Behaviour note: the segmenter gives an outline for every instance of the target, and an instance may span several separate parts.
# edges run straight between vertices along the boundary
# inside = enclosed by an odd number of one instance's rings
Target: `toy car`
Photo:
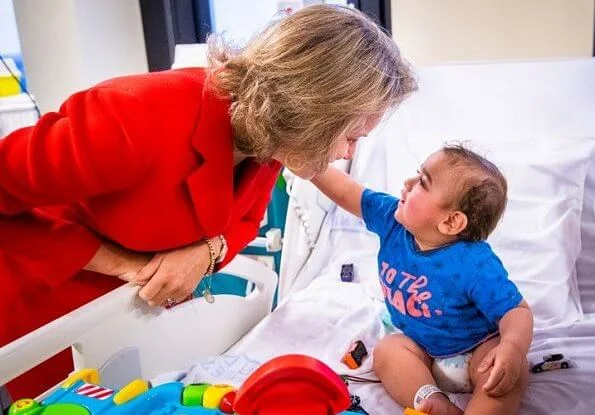
[[[347,366],[351,369],[356,369],[361,366],[363,360],[368,354],[367,350],[364,344],[361,340],[357,340],[350,348],[346,354],[343,357],[341,361]]]
[[[341,281],[346,282],[353,282],[354,278],[354,265],[352,264],[343,264],[341,268],[341,272],[340,277],[341,275]]]
[[[535,364],[531,367],[531,372],[536,373],[540,373],[544,371],[559,369],[569,369],[572,365],[569,360],[564,358],[563,354],[557,353],[543,356],[543,361],[539,363]]]

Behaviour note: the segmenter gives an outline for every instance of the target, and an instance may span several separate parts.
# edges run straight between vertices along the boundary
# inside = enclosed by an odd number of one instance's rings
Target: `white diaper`
[[[434,359],[432,370],[433,375],[438,387],[443,391],[457,393],[469,393],[473,391],[473,387],[469,375],[469,364],[472,353],[465,353],[463,354],[445,358],[440,358]]]

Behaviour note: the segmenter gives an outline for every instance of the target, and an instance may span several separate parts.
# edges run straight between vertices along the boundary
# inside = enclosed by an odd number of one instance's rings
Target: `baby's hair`
[[[304,8],[269,25],[243,48],[233,49],[217,36],[209,37],[209,59],[212,70],[210,80],[215,89],[231,99],[231,119],[237,148],[246,154],[252,155],[261,161],[267,161],[280,149],[291,161],[306,163],[319,172],[325,170],[339,137],[359,127],[366,119],[396,107],[418,87],[409,66],[403,59],[395,42],[369,18],[359,11],[344,7],[329,5],[312,5]]]
[[[458,235],[460,239],[470,241],[483,241],[492,233],[503,214],[507,203],[507,183],[505,177],[495,165],[487,159],[465,147],[462,143],[448,143],[441,149],[451,170],[450,170],[457,183],[457,190],[454,194],[454,205],[467,216],[468,222],[467,227]]]

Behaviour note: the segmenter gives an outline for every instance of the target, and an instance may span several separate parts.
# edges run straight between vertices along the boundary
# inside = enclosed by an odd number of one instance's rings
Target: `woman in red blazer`
[[[394,108],[416,87],[408,66],[404,63],[395,44],[374,23],[355,10],[331,6],[311,6],[270,25],[244,48],[236,51],[212,38],[209,44],[210,69],[187,69],[116,78],[71,96],[57,112],[44,115],[35,126],[18,130],[0,141],[0,285],[4,290],[0,305],[0,345],[5,344],[112,289],[124,280],[143,285],[139,295],[155,307],[183,301],[215,267],[222,267],[255,237],[282,164],[306,179],[323,170],[329,162],[352,155],[359,137],[373,129],[387,109]],[[65,377],[68,368],[58,372],[54,363],[42,378],[22,378],[30,396]],[[13,389],[13,397],[20,397],[23,389]]]

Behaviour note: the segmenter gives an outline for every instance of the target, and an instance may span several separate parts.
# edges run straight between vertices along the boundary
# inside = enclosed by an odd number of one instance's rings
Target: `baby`
[[[529,373],[526,357],[532,338],[533,317],[529,307],[508,275],[500,260],[485,241],[501,217],[506,205],[507,183],[500,171],[489,161],[460,145],[448,145],[428,157],[415,176],[406,180],[400,198],[366,189],[346,174],[332,167],[311,181],[341,207],[363,219],[368,229],[380,237],[380,248],[378,258],[380,283],[392,323],[404,333],[389,335],[380,341],[374,351],[374,369],[390,395],[402,406],[413,406],[420,411],[432,414],[462,414],[461,410],[451,402],[443,392],[474,392],[465,414],[512,414],[517,412]]]

